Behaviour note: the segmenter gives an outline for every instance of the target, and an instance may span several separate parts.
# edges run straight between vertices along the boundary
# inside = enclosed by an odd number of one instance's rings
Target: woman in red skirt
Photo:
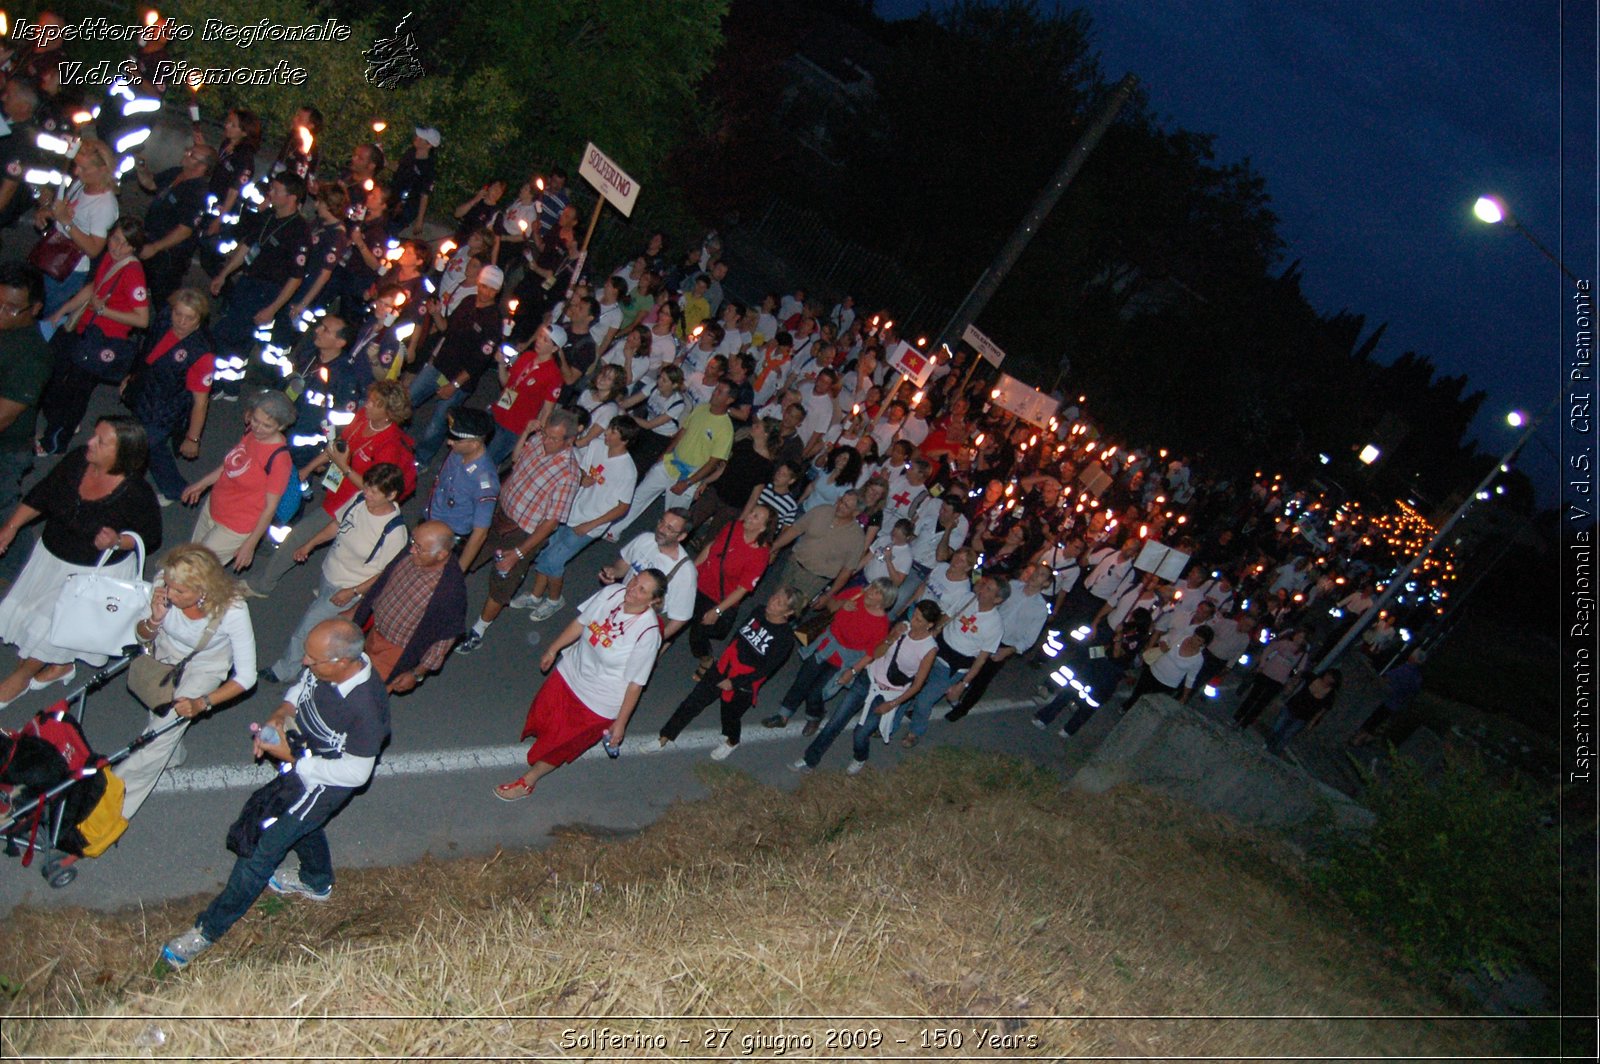
[[[612,747],[621,746],[629,720],[653,668],[662,639],[657,611],[661,605],[668,578],[657,569],[644,569],[624,585],[616,584],[603,588],[580,605],[578,615],[542,655],[541,670],[551,673],[534,698],[521,737],[536,737],[527,755],[530,768],[520,777],[495,788],[496,797],[512,802],[531,795],[539,778],[577,758],[605,736]],[[560,654],[571,645],[572,653]]]

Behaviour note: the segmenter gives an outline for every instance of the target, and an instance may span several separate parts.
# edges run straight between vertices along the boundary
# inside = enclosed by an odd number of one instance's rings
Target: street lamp
[[[1575,274],[1525,227],[1516,218],[1503,199],[1496,196],[1485,195],[1478,198],[1473,207],[1474,214],[1481,221],[1488,224],[1504,224],[1525,237],[1536,249],[1553,263],[1573,282],[1578,280]]]

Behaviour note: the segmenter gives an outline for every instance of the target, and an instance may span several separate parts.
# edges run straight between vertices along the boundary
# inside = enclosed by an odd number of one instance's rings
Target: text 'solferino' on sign
[[[640,185],[592,143],[588,143],[584,151],[579,172],[606,200],[625,216],[630,216],[640,190]]]

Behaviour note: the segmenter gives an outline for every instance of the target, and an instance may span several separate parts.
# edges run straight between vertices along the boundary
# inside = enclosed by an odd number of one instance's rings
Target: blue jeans
[[[313,808],[305,821],[287,813],[262,832],[251,857],[237,858],[224,889],[197,918],[196,926],[211,942],[216,942],[247,912],[266,887],[268,880],[291,850],[299,856],[301,881],[314,890],[332,887],[334,876],[324,826],[342,806],[323,797]]]
[[[38,319],[38,326],[41,333],[47,341],[52,338],[57,328],[46,319],[68,302],[88,281],[90,274],[87,270],[70,273],[65,280],[57,281],[47,275],[43,277],[45,296],[42,309]]]
[[[1268,751],[1276,755],[1281,754],[1289,742],[1305,728],[1308,722],[1293,716],[1285,710],[1280,712],[1271,730],[1266,747]]]
[[[803,757],[807,765],[813,768],[817,767],[835,740],[860,712],[870,692],[870,679],[863,671],[846,690],[846,694],[804,752]],[[856,760],[866,760],[866,755],[860,751],[860,743],[870,739],[876,728],[876,716],[865,729],[858,729],[855,739],[857,746]]]
[[[965,673],[966,669],[956,672],[941,658],[936,656],[926,682],[913,701],[908,714],[903,704],[897,712],[893,730],[898,730],[908,715],[910,720],[910,734],[920,739],[927,732],[934,706]]]
[[[487,445],[487,454],[494,467],[498,469],[509,459],[517,442],[518,436],[496,423],[494,434]]]
[[[281,681],[288,681],[299,675],[302,669],[306,641],[312,629],[322,622],[333,618],[357,605],[360,599],[355,600],[342,607],[331,603],[331,596],[340,589],[323,577],[319,580],[319,587],[278,661],[271,666],[271,670]]]
[[[803,659],[792,684],[782,699],[779,712],[786,720],[793,717],[803,701],[806,706],[807,714],[812,719],[820,720],[823,716],[825,703],[828,697],[837,691],[837,686],[830,690],[828,685],[838,672],[834,666],[818,656]]]
[[[144,423],[149,443],[148,471],[161,495],[168,499],[177,501],[189,484],[178,469],[174,445],[180,428]],[[187,420],[182,427],[187,428]]]
[[[427,466],[443,444],[446,437],[450,412],[467,401],[467,390],[458,387],[450,398],[436,401],[431,419],[416,436],[415,455],[420,466]],[[434,397],[447,381],[431,364],[421,369],[410,384],[410,399],[414,412]]]

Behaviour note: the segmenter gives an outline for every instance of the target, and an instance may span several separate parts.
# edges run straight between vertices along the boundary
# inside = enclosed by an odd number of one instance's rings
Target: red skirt
[[[600,740],[613,724],[613,720],[597,715],[578,699],[558,671],[552,671],[534,698],[524,725],[521,738],[538,737],[526,755],[529,765],[543,762],[556,767],[574,761]]]

